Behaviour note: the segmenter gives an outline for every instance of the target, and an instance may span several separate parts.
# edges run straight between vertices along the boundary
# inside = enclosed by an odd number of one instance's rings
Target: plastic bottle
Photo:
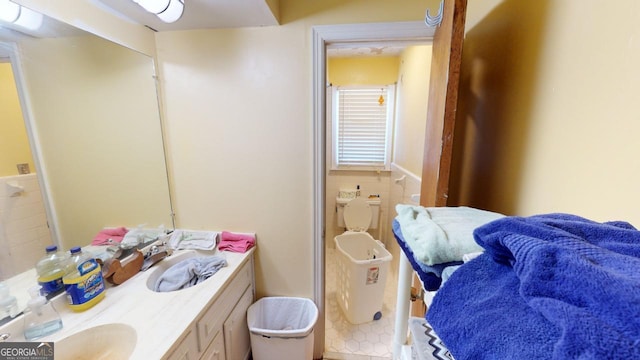
[[[61,318],[53,306],[40,292],[41,291],[40,286],[36,286],[29,289],[29,291],[31,298],[28,302],[24,317],[24,336],[27,341],[31,341],[53,333],[61,329],[63,325]]]
[[[6,316],[11,316],[9,317],[14,318],[18,313],[17,299],[11,295],[9,287],[2,282],[0,282],[0,319]]]
[[[46,255],[40,259],[36,265],[36,271],[38,275],[38,283],[41,287],[41,293],[44,297],[50,294],[56,294],[64,290],[62,279],[68,257],[63,252],[59,252],[56,245],[51,245],[46,248]]]
[[[64,285],[67,296],[67,301],[70,308],[75,311],[83,311],[92,307],[104,298],[105,294],[105,286],[100,265],[96,261],[93,257],[88,254],[83,253],[80,247],[75,247],[70,250],[71,256],[68,263],[63,280]]]

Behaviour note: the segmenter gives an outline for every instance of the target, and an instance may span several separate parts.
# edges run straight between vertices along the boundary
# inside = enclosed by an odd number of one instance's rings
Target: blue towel
[[[549,214],[525,218],[509,217],[494,221],[477,229],[474,233],[475,239],[485,250],[484,254],[460,267],[440,289],[426,318],[456,358],[469,359],[640,359],[640,232],[625,222],[598,223],[577,216],[565,214]]]
[[[460,261],[456,261],[444,263],[443,264],[427,265],[416,259],[413,252],[406,242],[402,233],[400,223],[394,218],[392,225],[392,230],[397,241],[400,247],[406,256],[422,282],[424,288],[429,291],[434,291],[438,289],[443,281],[442,276],[443,271],[448,267],[460,265],[464,262]]]
[[[226,259],[220,255],[203,257],[194,257],[183,260],[172,266],[161,275],[156,282],[154,290],[160,292],[168,292],[186,288],[196,285],[214,275],[218,270],[227,265]]]

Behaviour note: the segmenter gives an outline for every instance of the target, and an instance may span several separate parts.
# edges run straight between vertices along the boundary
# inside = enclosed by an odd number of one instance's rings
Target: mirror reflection
[[[23,29],[0,21],[0,155],[0,281],[13,282],[22,277],[32,280],[27,287],[35,284],[34,265],[45,253],[45,246],[53,244],[64,250],[89,244],[101,229],[111,227],[140,227],[173,229],[173,222],[153,64],[150,57],[54,20],[45,16],[38,30]],[[11,291],[12,295],[24,295],[19,282]]]

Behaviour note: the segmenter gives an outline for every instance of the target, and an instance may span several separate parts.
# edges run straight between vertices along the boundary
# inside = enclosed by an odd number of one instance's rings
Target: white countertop
[[[73,312],[66,304],[65,294],[55,297],[53,304],[63,320],[63,329],[51,335],[36,341],[58,341],[80,331],[100,325],[118,323],[130,325],[137,331],[137,343],[130,359],[160,359],[168,353],[202,311],[218,297],[240,268],[248,261],[255,248],[245,253],[239,253],[212,251],[197,251],[201,254],[224,254],[228,264],[207,280],[195,286],[178,291],[163,293],[154,292],[147,287],[147,280],[156,271],[161,271],[160,262],[145,272],[141,272],[117,287],[107,283],[105,298],[90,309],[82,312]],[[15,329],[9,341],[25,341],[22,332],[22,318],[20,317],[1,328],[0,332]],[[179,250],[166,259],[182,257],[194,250]]]

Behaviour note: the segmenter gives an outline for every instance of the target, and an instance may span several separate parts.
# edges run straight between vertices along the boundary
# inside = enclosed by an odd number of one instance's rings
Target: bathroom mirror
[[[94,236],[105,227],[143,227],[174,229],[153,60],[145,55],[54,20],[45,16],[38,30],[21,30],[13,25],[0,22],[0,66],[10,66],[9,73],[14,79],[0,78],[4,85],[15,80],[17,112],[22,114],[33,160],[29,170],[32,179],[18,173],[18,164],[0,165],[0,169],[15,169],[15,173],[0,174],[0,243],[3,253],[0,263],[0,281],[32,269],[43,254],[45,246],[54,243],[63,249],[90,244]],[[5,141],[0,141],[0,153],[15,152]],[[31,164],[30,160],[10,159],[15,162]],[[38,221],[43,222],[43,226],[36,228],[31,224]],[[7,114],[0,109],[0,117]],[[41,192],[43,199],[37,200]]]

